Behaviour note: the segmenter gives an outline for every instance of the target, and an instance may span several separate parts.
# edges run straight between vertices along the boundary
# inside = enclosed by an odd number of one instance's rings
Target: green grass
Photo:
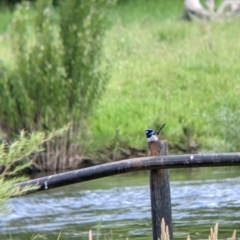
[[[1,70],[1,62],[5,64],[11,64],[11,55],[9,38],[8,31],[9,24],[11,20],[12,16],[12,12],[8,9],[1,6],[0,13],[0,72]]]
[[[10,21],[12,17],[12,13],[11,12],[8,8],[3,8],[0,4],[0,17],[1,21],[0,22],[0,34],[2,34],[6,32],[8,28],[8,24]]]
[[[182,10],[177,3],[173,11],[166,11],[163,1],[147,1],[147,5],[130,1],[113,11],[116,20],[106,36],[105,49],[112,65],[112,77],[106,93],[103,98],[91,123],[91,127],[93,131],[93,139],[97,140],[100,147],[104,147],[112,140],[120,144],[140,148],[145,148],[144,130],[149,127],[156,129],[163,123],[168,123],[163,131],[164,137],[168,139],[171,145],[185,145],[186,139],[183,128],[187,130],[192,140],[196,142],[203,151],[236,151],[238,146],[234,143],[240,138],[235,135],[233,140],[237,122],[230,118],[239,114],[239,103],[240,81],[239,67],[240,61],[238,52],[240,48],[239,20],[225,23],[191,23],[178,20]],[[228,121],[234,126],[235,130],[231,131]],[[148,21],[143,21],[145,16],[150,16]],[[147,9],[153,9],[153,15],[149,13]],[[170,1],[169,6],[174,2]]]
[[[220,152],[227,151],[238,151],[240,144],[239,134],[240,116],[239,104],[240,82],[239,66],[240,62],[239,54],[240,44],[239,20],[222,23],[197,23],[185,22],[180,20],[183,8],[183,0],[154,0],[148,1],[120,0],[122,1],[109,12],[111,23],[106,35],[104,49],[111,64],[111,79],[106,91],[89,124],[92,135],[89,143],[94,150],[111,145],[129,146],[139,148],[145,148],[145,142],[144,129],[149,128],[156,129],[165,122],[167,124],[163,131],[163,137],[169,140],[170,147],[178,146],[185,147],[187,141],[196,142],[202,151]],[[11,57],[9,39],[1,37],[0,42],[1,60],[11,66]],[[0,26],[2,32],[7,29],[6,24],[9,20],[9,15],[1,11],[0,18],[6,23]]]

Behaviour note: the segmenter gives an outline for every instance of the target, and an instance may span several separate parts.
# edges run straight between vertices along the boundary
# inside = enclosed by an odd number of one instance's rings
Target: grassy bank
[[[240,42],[239,20],[222,23],[197,23],[185,22],[180,20],[183,8],[183,0],[173,0],[169,1],[157,0],[146,1],[142,0],[121,0],[119,4],[112,9],[109,14],[111,25],[107,32],[105,40],[105,48],[111,68],[111,78],[107,90],[89,123],[90,129],[92,133],[89,142],[93,151],[110,145],[121,146],[130,146],[136,148],[145,148],[145,141],[144,130],[149,127],[156,129],[165,122],[167,124],[163,132],[163,137],[168,139],[172,148],[189,151],[197,146],[202,151],[220,152],[227,151],[236,151],[240,148],[238,131],[240,122],[239,97],[240,88],[239,59]],[[1,35],[0,40],[1,60],[11,64],[11,55],[9,49],[9,40],[6,35]],[[0,28],[3,34],[6,25],[4,23]],[[5,11],[5,19],[9,19],[9,14]]]
[[[182,21],[177,18],[182,14],[181,0],[174,4],[170,0],[167,6],[163,1],[149,1],[146,7],[141,0],[133,6],[133,1],[129,1],[126,5],[120,5],[111,16],[114,22],[112,28],[108,31],[105,43],[105,48],[112,66],[112,77],[106,93],[91,123],[93,134],[93,139],[101,139],[100,143],[102,147],[108,144],[111,139],[121,145],[128,145],[139,148],[145,148],[144,129],[150,127],[156,129],[163,123],[167,123],[166,127],[163,132],[164,137],[170,141],[171,146],[186,149],[196,146],[205,151],[236,151],[239,147],[238,127],[239,123],[238,116],[240,115],[239,106],[240,76],[238,68],[240,61],[238,54],[240,47],[239,39],[240,35],[239,28],[239,20],[223,23],[191,23]],[[168,10],[171,5],[172,9]]]

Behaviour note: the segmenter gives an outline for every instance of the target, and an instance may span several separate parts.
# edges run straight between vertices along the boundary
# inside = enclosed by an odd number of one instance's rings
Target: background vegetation
[[[46,145],[46,151],[36,158],[35,165],[42,170],[57,170],[71,168],[78,153],[84,152],[84,141],[80,139],[88,136],[87,120],[91,114],[93,107],[99,100],[109,78],[106,70],[101,62],[104,58],[102,54],[102,41],[105,30],[105,13],[108,3],[103,0],[80,1],[62,1],[55,10],[50,0],[42,0],[33,5],[25,2],[15,8],[8,36],[11,42],[10,48],[11,60],[3,62],[0,89],[0,97],[2,104],[0,110],[1,119],[0,123],[2,132],[5,138],[10,139],[22,128],[29,132],[36,131],[47,131],[58,128],[71,121],[71,126],[67,137]]]
[[[163,132],[163,137],[168,139],[172,148],[184,151],[193,151],[197,145],[200,151],[222,152],[227,151],[238,151],[239,147],[238,127],[239,111],[239,77],[238,68],[239,60],[238,56],[239,46],[239,19],[227,22],[207,22],[197,23],[181,21],[183,1],[143,1],[139,0],[137,5],[134,1],[128,1],[118,6],[112,13],[114,23],[105,40],[105,49],[112,62],[112,76],[106,92],[94,117],[91,122],[95,140],[101,135],[101,142],[103,146],[109,142],[109,135],[121,145],[145,148],[143,129],[150,127],[156,129],[164,122],[168,123]]]
[[[239,151],[239,105],[240,77],[238,69],[239,63],[239,20],[212,23],[208,22],[196,23],[182,21],[183,0],[160,1],[154,0],[148,1],[140,0],[136,1],[123,0],[106,13],[111,20],[105,36],[103,34],[105,30],[98,17],[91,12],[93,34],[88,35],[88,31],[84,31],[84,40],[87,44],[80,45],[78,35],[69,36],[75,28],[73,21],[79,22],[76,32],[83,30],[83,22],[88,23],[89,12],[85,12],[83,19],[75,18],[73,14],[68,15],[77,5],[68,6],[71,10],[64,12],[68,8],[53,9],[48,7],[46,11],[40,11],[35,19],[35,28],[32,20],[36,14],[31,10],[28,15],[16,13],[12,24],[15,41],[28,42],[27,49],[31,50],[25,59],[16,58],[16,53],[20,51],[19,47],[24,45],[16,42],[15,46],[19,46],[13,54],[10,47],[8,30],[5,23],[9,21],[9,12],[5,9],[1,15],[5,21],[0,28],[2,32],[0,46],[2,55],[3,69],[11,67],[11,74],[7,79],[19,90],[23,82],[28,88],[27,92],[21,100],[22,108],[21,113],[27,120],[22,124],[18,111],[9,100],[5,89],[1,97],[6,95],[1,108],[1,119],[8,119],[8,125],[14,124],[14,129],[29,128],[30,130],[56,127],[78,118],[72,132],[76,134],[74,138],[78,143],[82,138],[86,144],[79,145],[70,151],[78,151],[82,154],[90,154],[110,146],[115,148],[126,147],[145,149],[144,130],[149,127],[156,129],[163,123],[167,123],[162,135],[169,140],[170,146],[174,151],[188,152],[197,150],[214,152]],[[23,20],[23,16],[28,16],[25,26],[29,30],[22,40],[20,26],[14,25],[16,14]],[[106,59],[101,55],[101,39],[105,39],[103,49]],[[110,63],[110,72],[100,69]],[[94,96],[96,84],[100,82],[99,90]],[[78,129],[83,129],[86,134],[83,138]],[[97,52],[96,61],[92,59],[93,51]],[[95,34],[99,34],[99,42],[94,38]],[[85,58],[86,49],[92,49]],[[91,82],[78,80],[91,78]],[[44,8],[42,2],[36,9]],[[80,121],[90,115],[86,122]],[[109,73],[112,75],[107,86]],[[26,70],[24,61],[28,61]],[[70,84],[71,79],[78,79]],[[74,64],[76,70],[71,70]],[[38,101],[32,101],[35,96]],[[38,58],[42,54],[45,58]],[[46,58],[50,61],[42,61]],[[102,94],[106,86],[106,92]],[[79,48],[75,49],[77,43]],[[95,104],[100,100],[99,105]]]
[[[40,132],[32,132],[30,135],[23,131],[22,130],[18,138],[10,144],[0,144],[0,182],[1,186],[0,193],[0,205],[1,215],[6,213],[7,209],[5,203],[10,197],[22,195],[31,188],[32,190],[35,186],[19,189],[16,183],[27,180],[28,179],[26,169],[30,169],[32,165],[32,158],[33,154],[39,152],[44,151],[42,145],[46,142],[50,141],[57,136],[63,135],[67,131],[68,127],[67,126],[61,129],[47,134]]]

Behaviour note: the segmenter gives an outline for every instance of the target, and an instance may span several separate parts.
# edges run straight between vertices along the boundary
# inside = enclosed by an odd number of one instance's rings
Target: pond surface
[[[8,204],[11,208],[10,214],[6,216],[0,216],[0,239],[26,240],[37,234],[43,234],[50,240],[57,240],[59,233],[61,240],[74,239],[88,239],[88,231],[92,229],[95,235],[94,240],[100,233],[100,239],[144,239],[151,239],[151,217],[148,171],[132,174],[125,174],[73,185],[28,195],[8,200]],[[193,169],[171,170],[171,189],[174,235],[175,239],[185,239],[189,233],[192,239],[208,239],[210,227],[219,222],[219,238],[226,238],[231,236],[234,229],[240,232],[240,167],[223,167],[221,168],[209,168]]]

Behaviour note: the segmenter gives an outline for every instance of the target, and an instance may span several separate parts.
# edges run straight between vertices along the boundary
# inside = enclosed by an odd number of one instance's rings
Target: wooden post
[[[168,227],[170,240],[173,240],[172,218],[171,203],[170,189],[169,176],[169,169],[154,169],[150,171],[150,188],[151,202],[152,224],[153,240],[157,240],[161,238],[161,222],[163,218]],[[168,151],[168,144],[166,140],[162,140],[164,141],[160,141],[161,148],[160,155],[167,155]],[[158,142],[152,142],[152,144],[156,144]]]

